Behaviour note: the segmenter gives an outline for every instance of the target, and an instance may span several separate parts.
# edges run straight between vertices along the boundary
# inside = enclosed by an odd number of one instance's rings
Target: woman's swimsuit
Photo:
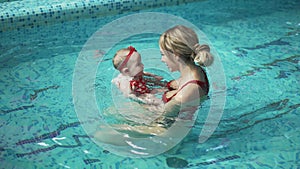
[[[176,93],[174,93],[171,97],[167,97],[166,95],[168,91],[163,94],[162,97],[162,101],[165,103],[169,102],[175,95],[176,97],[176,94],[186,86],[191,83],[193,83],[199,85],[202,89],[206,89],[207,90],[206,93],[208,93],[208,88],[209,86],[208,83],[207,79],[206,82],[205,82],[198,80],[192,80],[187,82],[182,86],[182,87],[178,89]],[[167,87],[169,90],[173,90],[172,89],[170,86],[170,81],[167,85]]]
[[[199,85],[204,91],[205,89],[207,94],[208,92],[208,88],[209,86],[208,81],[204,82],[199,80],[191,80],[187,82],[180,88],[170,97],[167,97],[166,94],[168,92],[165,92],[162,96],[162,101],[165,103],[169,102],[172,98],[176,96],[176,94],[186,86],[191,83]],[[176,121],[175,118],[165,117],[166,116],[159,118],[156,121],[157,124],[164,128],[168,128]],[[172,81],[170,81],[167,85],[166,87],[171,91],[177,89],[172,88],[170,85]],[[176,106],[175,104],[174,106]]]

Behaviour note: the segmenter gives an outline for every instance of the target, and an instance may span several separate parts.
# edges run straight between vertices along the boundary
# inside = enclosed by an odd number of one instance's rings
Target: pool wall
[[[1,21],[0,28],[0,32],[28,27],[37,27],[53,23],[58,23],[67,21],[74,20],[81,18],[90,18],[108,15],[118,14],[122,14],[128,12],[137,12],[142,9],[148,9],[160,7],[168,6],[197,1],[198,0],[129,0],[124,0],[126,1],[118,0],[55,0],[51,1],[43,0],[35,1],[37,0],[22,0],[18,1],[13,1],[7,2],[0,1],[0,15]]]

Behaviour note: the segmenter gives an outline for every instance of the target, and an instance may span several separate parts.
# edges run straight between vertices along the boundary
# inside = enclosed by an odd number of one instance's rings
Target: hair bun
[[[213,62],[214,59],[213,58],[212,54],[210,52],[210,47],[207,45],[201,45],[197,43],[198,44],[194,45],[194,53],[196,54],[194,59],[194,63],[195,62],[202,66],[210,66]]]

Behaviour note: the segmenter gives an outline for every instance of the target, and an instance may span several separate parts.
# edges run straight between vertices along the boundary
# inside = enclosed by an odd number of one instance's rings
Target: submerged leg
[[[159,135],[163,134],[166,130],[166,129],[158,125],[152,126],[139,126],[121,125],[116,125],[118,126],[114,126],[116,130],[127,134],[131,137],[139,138],[142,137],[148,137],[152,136]]]
[[[111,144],[119,146],[123,146],[128,145],[126,142],[126,141],[128,138],[128,137],[124,132],[123,134],[119,132],[118,132],[110,127],[106,126],[102,126],[101,125],[100,130],[98,130],[94,133],[93,138],[97,141],[108,144]]]

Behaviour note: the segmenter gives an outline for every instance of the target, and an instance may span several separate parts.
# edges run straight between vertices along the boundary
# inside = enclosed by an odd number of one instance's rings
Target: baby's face
[[[129,76],[133,76],[132,77],[137,75],[143,72],[144,68],[144,66],[142,62],[141,61],[141,57],[139,53],[138,52],[134,52],[131,56],[127,63],[127,66],[126,66],[128,69]]]

